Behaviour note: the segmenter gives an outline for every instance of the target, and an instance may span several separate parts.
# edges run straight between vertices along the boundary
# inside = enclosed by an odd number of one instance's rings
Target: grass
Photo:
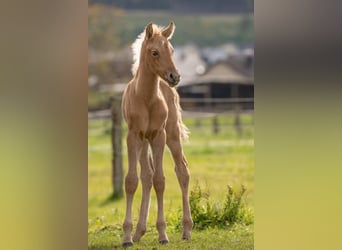
[[[193,224],[194,222],[193,229],[201,230],[209,228],[220,228],[229,229],[236,224],[249,225],[253,224],[253,213],[251,209],[246,206],[244,199],[244,193],[246,192],[246,188],[243,185],[239,191],[234,190],[231,186],[228,186],[225,198],[223,202],[218,202],[211,199],[209,191],[205,191],[197,184],[190,193],[190,205],[192,214]],[[177,230],[181,225],[181,217],[179,217],[177,226]]]
[[[234,121],[233,116],[219,116],[219,122],[221,126],[218,134],[213,134],[211,128],[211,118],[201,119],[201,126],[196,125],[196,119],[192,118],[184,119],[191,131],[190,140],[184,143],[184,151],[189,163],[191,174],[190,186],[193,191],[197,184],[204,189],[209,191],[211,201],[218,203],[223,203],[227,195],[227,186],[229,185],[235,190],[240,190],[242,184],[246,189],[243,199],[249,209],[253,210],[254,202],[253,198],[254,188],[254,133],[253,126],[245,126],[240,138],[233,127]],[[110,121],[101,121],[89,121],[88,140],[88,224],[88,249],[108,249],[119,248],[121,244],[122,231],[121,226],[124,217],[125,199],[110,200],[112,192],[111,177]],[[167,231],[170,241],[167,246],[160,246],[157,239],[158,235],[154,225],[157,211],[155,194],[152,190],[150,214],[148,222],[147,234],[142,238],[140,243],[134,245],[133,249],[253,249],[253,224],[247,225],[243,223],[237,223],[227,228],[214,227],[202,230],[193,229],[192,238],[190,242],[181,241],[181,234],[177,229],[177,220],[181,206],[181,193],[173,167],[172,157],[167,149],[164,158],[164,167],[166,178],[166,187],[164,199],[165,216],[168,224]],[[141,186],[139,185],[134,201],[133,210],[134,224],[136,225],[141,196]],[[244,114],[241,118],[242,124],[252,124],[253,116]],[[127,171],[127,160],[126,147],[123,139],[124,153],[124,170]]]
[[[193,231],[191,241],[185,241],[181,240],[179,234],[168,233],[170,243],[166,245],[159,245],[158,240],[157,231],[153,229],[147,232],[140,242],[135,244],[132,249],[173,249],[177,250],[190,249],[224,249],[245,250],[254,249],[253,244],[253,231],[248,227],[241,227],[237,226],[229,230],[224,230],[214,229],[199,231]],[[109,229],[104,229],[97,232],[88,234],[89,239],[88,242],[88,249],[94,250],[117,249],[121,249],[121,235],[117,233],[118,229],[114,228],[107,228]]]

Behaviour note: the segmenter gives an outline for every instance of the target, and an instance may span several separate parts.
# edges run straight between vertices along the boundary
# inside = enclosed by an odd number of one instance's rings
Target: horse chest
[[[168,115],[168,109],[165,103],[161,101],[158,101],[148,105],[140,102],[139,105],[134,105],[134,109],[132,106],[128,115],[128,125],[130,129],[141,132],[145,135],[154,134],[159,131],[165,128]]]
[[[167,116],[167,111],[163,110],[162,112],[153,112],[153,111],[149,113],[148,122],[148,131],[164,129],[166,124]]]

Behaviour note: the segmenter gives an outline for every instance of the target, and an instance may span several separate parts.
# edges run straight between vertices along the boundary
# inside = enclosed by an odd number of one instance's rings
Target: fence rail
[[[254,98],[180,98],[180,102],[188,102],[192,103],[196,102],[209,103],[235,103],[239,104],[240,103],[246,103],[246,102],[250,103],[254,103]]]
[[[183,107],[183,117],[206,116],[213,116],[218,113],[222,114],[227,113],[227,114],[238,113],[254,113],[254,98],[180,98],[180,102]],[[99,119],[111,119],[112,115],[111,109],[101,109],[103,110],[91,111],[88,112],[88,120]],[[113,104],[115,98],[120,100],[120,96],[110,98]],[[115,105],[121,105],[120,102],[115,102]],[[248,106],[245,105],[248,104]]]

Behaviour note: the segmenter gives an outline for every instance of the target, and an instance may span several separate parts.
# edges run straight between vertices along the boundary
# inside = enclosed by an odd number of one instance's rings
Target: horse
[[[175,24],[171,21],[167,27],[160,27],[152,23],[148,24],[132,45],[133,57],[132,73],[133,77],[124,90],[122,101],[122,114],[128,126],[128,133],[126,138],[128,154],[128,171],[125,177],[126,213],[123,225],[123,247],[132,246],[134,242],[138,242],[145,233],[150,204],[150,192],[153,185],[157,199],[157,214],[156,227],[159,235],[158,240],[162,245],[170,242],[166,233],[166,224],[164,216],[163,201],[165,186],[165,177],[163,169],[163,155],[165,144],[170,150],[175,166],[175,171],[182,194],[182,224],[183,228],[182,239],[186,240],[190,239],[193,223],[190,210],[188,193],[190,174],[187,161],[184,155],[182,147],[182,140],[188,139],[189,131],[182,121],[178,92],[174,89],[180,81],[180,75],[174,64],[173,57],[174,49],[169,41],[175,31]],[[131,234],[133,228],[132,215],[132,206],[133,198],[139,182],[137,171],[138,160],[141,168],[140,177],[142,185],[142,197],[139,217],[135,232],[132,239]]]

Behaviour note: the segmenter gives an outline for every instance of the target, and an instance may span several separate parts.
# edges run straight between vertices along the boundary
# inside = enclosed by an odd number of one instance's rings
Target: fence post
[[[212,121],[213,123],[212,122],[213,128],[213,132],[214,134],[218,134],[219,132],[219,127],[218,116],[216,115],[215,114]]]
[[[111,98],[112,102],[111,112],[112,114],[112,173],[113,197],[119,197],[123,196],[123,171],[122,148],[122,123],[121,100],[121,96],[116,95]]]
[[[237,133],[239,137],[242,135],[242,130],[240,117],[241,107],[241,103],[238,101],[237,101],[233,103],[233,108],[235,112],[235,123],[234,123]],[[239,87],[237,84],[233,84],[235,85],[232,85],[232,97],[238,99],[239,97]]]
[[[242,129],[240,117],[240,106],[237,105],[235,108],[235,123],[234,123],[237,133],[239,137],[242,135]]]

